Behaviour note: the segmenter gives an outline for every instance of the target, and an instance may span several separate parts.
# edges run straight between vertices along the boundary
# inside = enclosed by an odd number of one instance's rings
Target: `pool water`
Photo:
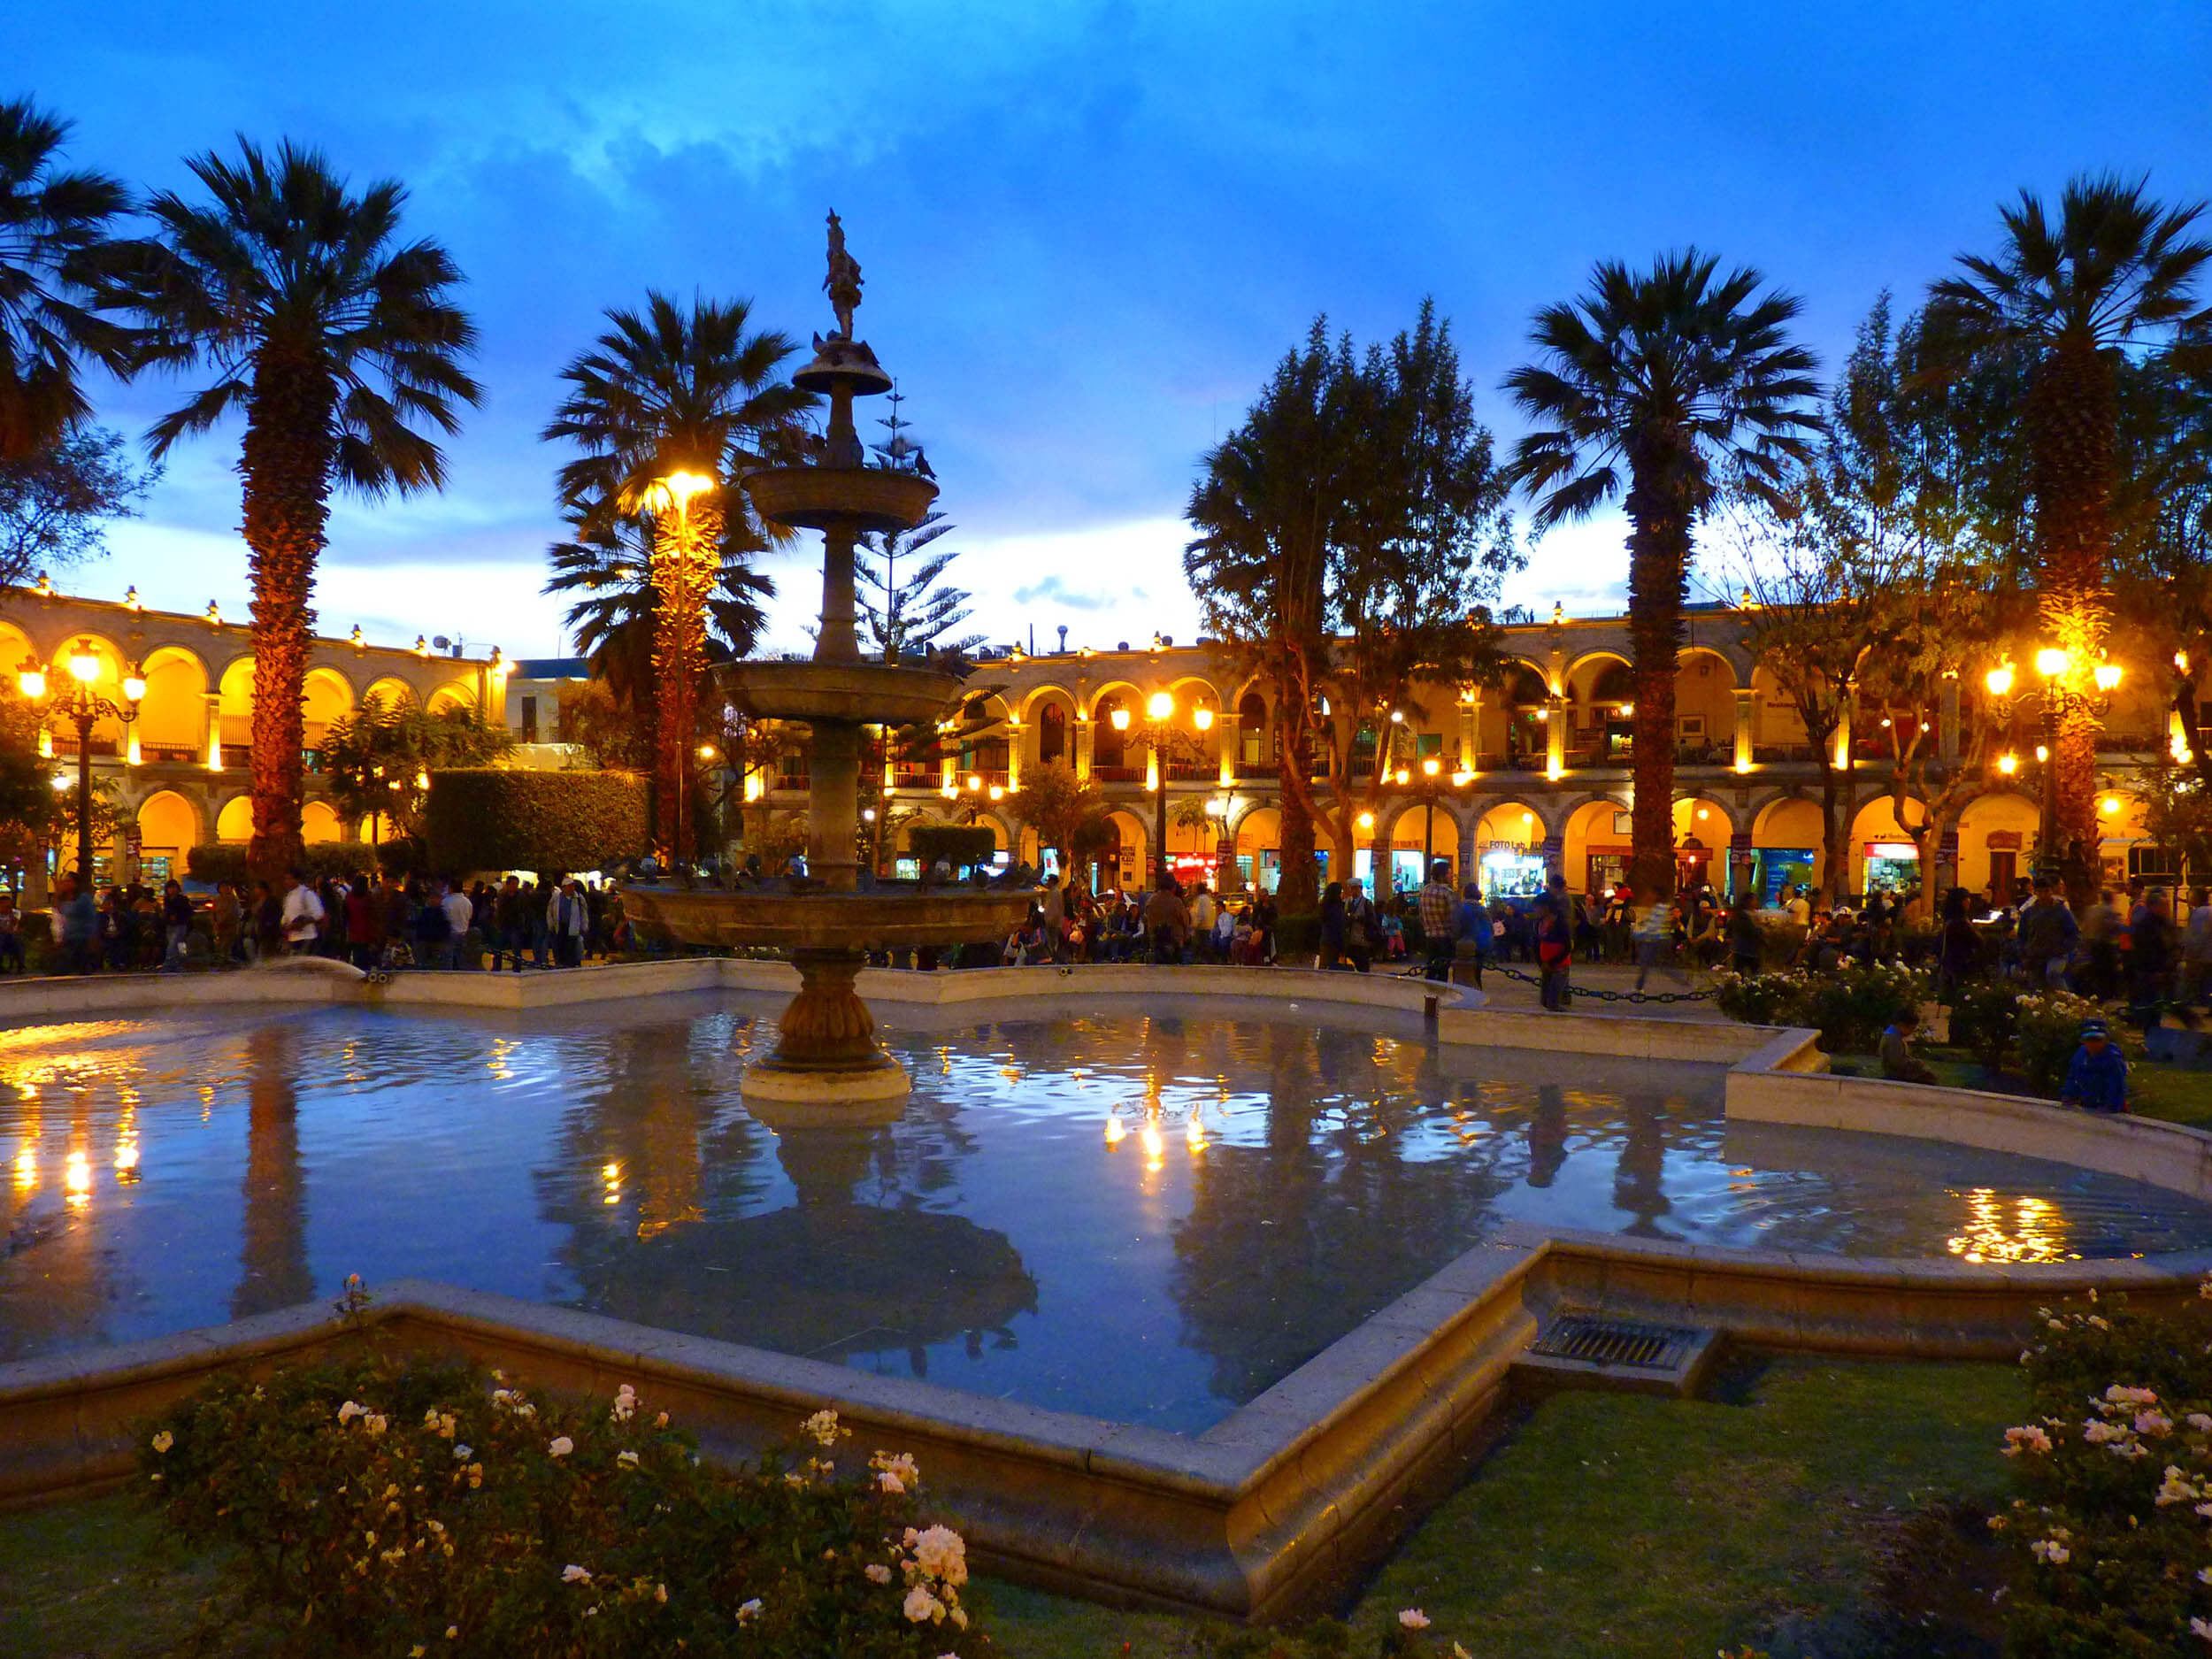
[[[1717,1069],[1427,1045],[1417,1018],[1239,1005],[1186,1019],[1166,1001],[1129,999],[979,1025],[885,1032],[916,1078],[904,1118],[880,1130],[772,1132],[741,1108],[737,1079],[751,1048],[773,1040],[774,1002],[703,995],[518,1017],[256,1010],[0,1029],[0,1362],[200,1325],[335,1294],[345,1275],[428,1278],[1171,1431],[1203,1429],[1508,1220],[1790,1251],[2027,1262],[2212,1246],[2212,1212],[2149,1187],[1998,1154],[1883,1137],[1725,1124]]]

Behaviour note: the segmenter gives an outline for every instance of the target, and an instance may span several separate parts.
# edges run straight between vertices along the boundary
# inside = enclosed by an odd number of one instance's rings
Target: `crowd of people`
[[[1253,965],[1271,965],[1278,960],[1279,917],[1273,895],[1263,892],[1218,896],[1209,883],[1194,883],[1188,892],[1172,876],[1164,877],[1151,891],[1131,895],[1114,886],[1094,895],[1070,880],[1048,873],[1025,921],[1004,941],[1000,959],[1008,965],[1142,961]]]
[[[618,890],[564,875],[531,882],[511,874],[498,881],[390,873],[374,879],[365,872],[314,879],[296,869],[285,883],[222,881],[204,902],[196,902],[173,879],[157,894],[142,882],[111,888],[102,896],[68,873],[61,878],[48,921],[58,970],[76,973],[181,968],[193,958],[196,934],[216,965],[244,965],[286,956],[319,956],[344,961],[367,972],[411,967],[490,970],[575,967],[592,956],[611,956],[633,949],[635,941]],[[0,895],[0,968],[24,968],[23,920],[12,897]]]

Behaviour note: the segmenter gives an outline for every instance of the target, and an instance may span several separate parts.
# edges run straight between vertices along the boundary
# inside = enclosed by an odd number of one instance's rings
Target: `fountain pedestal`
[[[869,949],[947,945],[1002,935],[1023,920],[1034,895],[1025,890],[930,888],[894,892],[860,892],[856,849],[864,728],[932,722],[959,697],[961,679],[941,669],[864,658],[856,629],[855,549],[859,535],[909,530],[928,514],[936,484],[902,462],[871,467],[853,420],[853,399],[888,392],[893,383],[866,343],[852,337],[850,315],[859,303],[860,274],[832,214],[829,290],[838,307],[839,331],[817,341],[817,357],[792,377],[797,387],[828,396],[829,418],[815,464],[756,468],[742,481],[760,518],[780,527],[818,529],[824,537],[823,598],[812,660],[731,664],[726,687],[747,713],[810,726],[809,879],[785,891],[635,890],[629,902],[639,921],[686,942],[786,947],[801,977],[801,990],[782,1016],[776,1049],[745,1070],[741,1090],[787,1119],[796,1111],[821,1123],[895,1110],[910,1088],[903,1069],[875,1041],[873,1019],[854,986]]]

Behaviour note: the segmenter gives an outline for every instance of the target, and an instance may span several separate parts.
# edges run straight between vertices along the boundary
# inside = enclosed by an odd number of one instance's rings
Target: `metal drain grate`
[[[1625,1369],[1672,1372],[1680,1370],[1694,1346],[1707,1333],[1694,1329],[1654,1325],[1578,1314],[1560,1316],[1528,1350],[1532,1355]]]

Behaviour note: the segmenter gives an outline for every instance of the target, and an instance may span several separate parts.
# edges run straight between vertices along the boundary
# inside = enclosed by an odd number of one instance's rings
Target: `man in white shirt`
[[[546,917],[548,931],[552,941],[555,966],[565,968],[580,967],[582,963],[582,949],[588,928],[588,908],[574,878],[565,878],[548,903]]]
[[[1809,926],[1812,908],[1803,887],[1799,887],[1786,908],[1789,919],[1799,926]]]
[[[281,926],[290,955],[313,955],[325,914],[324,905],[303,871],[296,868],[289,872],[293,885],[283,900]]]
[[[473,902],[460,883],[448,880],[442,903],[449,921],[449,936],[446,948],[449,967],[453,969],[475,968],[480,964],[468,951],[467,937],[473,918]]]

